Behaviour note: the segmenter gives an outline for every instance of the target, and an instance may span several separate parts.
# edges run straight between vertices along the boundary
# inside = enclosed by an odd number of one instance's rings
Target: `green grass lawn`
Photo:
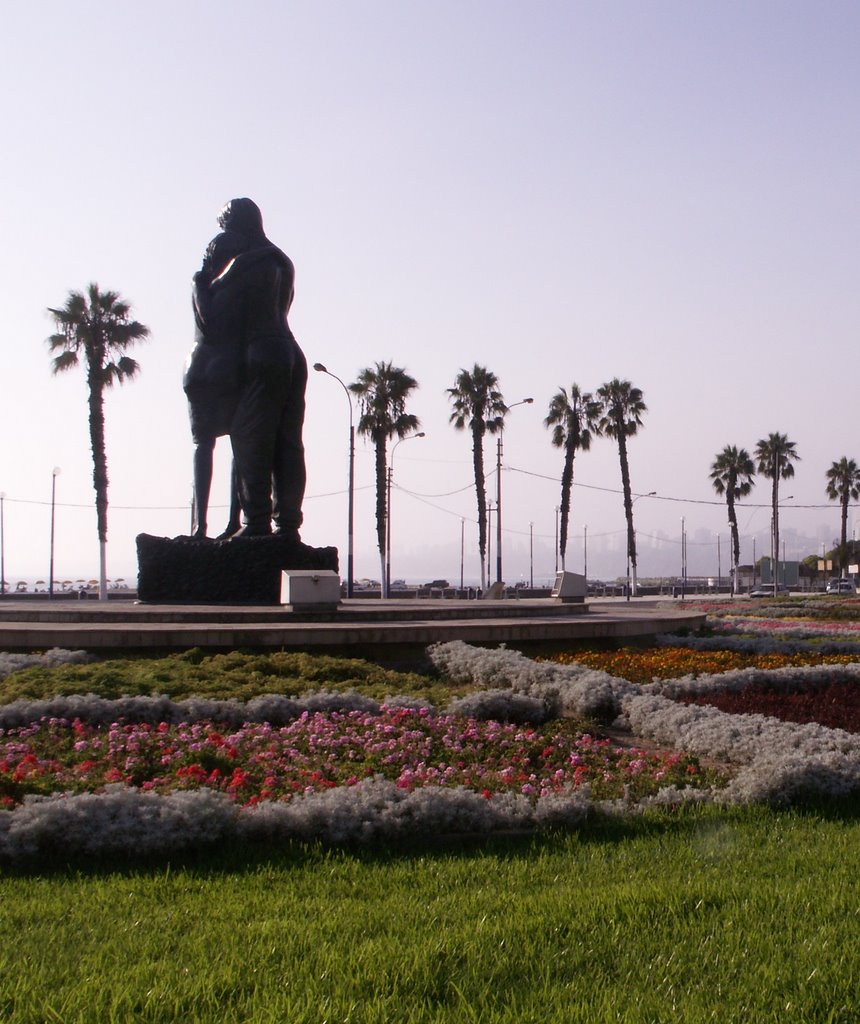
[[[860,804],[835,813],[757,809],[689,811],[674,817],[613,821],[578,834],[409,851],[329,851],[298,846],[279,854],[234,850],[168,867],[100,867],[32,876],[23,871],[0,875],[0,1019],[6,1024],[29,1022],[247,1022],[281,1024],[352,1022],[517,1022],[855,1022],[860,1019]]]

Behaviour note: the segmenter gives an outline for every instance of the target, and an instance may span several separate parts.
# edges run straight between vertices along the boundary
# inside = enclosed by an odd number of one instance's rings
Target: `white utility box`
[[[309,608],[329,608],[337,606],[340,601],[340,576],[332,570],[283,570],[282,575],[280,600],[282,605],[289,605],[298,610]]]
[[[556,574],[551,596],[563,602],[583,602],[587,594],[587,587],[586,580],[583,575],[565,571],[561,571]]]

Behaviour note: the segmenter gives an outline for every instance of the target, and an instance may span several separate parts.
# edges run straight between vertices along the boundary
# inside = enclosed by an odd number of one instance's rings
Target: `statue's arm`
[[[212,295],[208,275],[205,271],[201,270],[194,274],[192,281],[192,302],[196,326],[203,332],[211,315],[212,303]]]

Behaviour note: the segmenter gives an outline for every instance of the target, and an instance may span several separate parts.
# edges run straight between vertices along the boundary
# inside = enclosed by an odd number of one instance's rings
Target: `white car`
[[[827,594],[848,594],[852,595],[856,594],[856,589],[853,583],[847,579],[833,579],[827,582],[826,591]]]
[[[765,598],[774,596],[774,586],[772,582],[767,584],[760,584],[748,594],[750,598]],[[789,587],[783,584],[778,584],[776,590],[776,595],[789,595]]]

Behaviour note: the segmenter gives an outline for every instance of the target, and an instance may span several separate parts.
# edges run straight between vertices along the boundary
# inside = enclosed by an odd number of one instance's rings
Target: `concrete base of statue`
[[[138,600],[145,603],[176,604],[235,604],[280,605],[282,574],[285,570],[326,570],[338,573],[338,552],[336,547],[314,548],[292,538],[277,535],[257,537],[235,537],[228,540],[198,539],[186,536],[170,538],[141,534],[136,537],[138,557]]]

